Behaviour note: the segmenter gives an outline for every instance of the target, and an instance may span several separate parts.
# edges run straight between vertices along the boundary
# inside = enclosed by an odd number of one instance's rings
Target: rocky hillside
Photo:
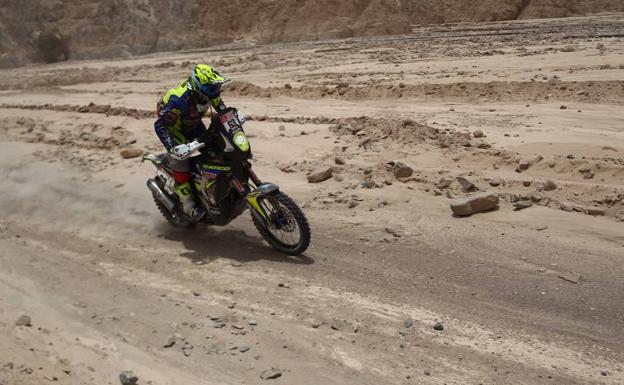
[[[478,1],[460,0],[349,0],[345,1],[329,0],[234,0],[229,2],[168,0],[34,0],[19,2],[0,0],[0,68],[17,66],[32,62],[50,62],[74,58],[97,58],[141,54],[149,52],[199,47],[238,41],[261,43],[297,41],[372,35],[408,33],[414,24],[434,24],[465,21],[493,21],[526,18],[563,17],[602,12],[624,12],[624,3],[620,0],[485,0]]]

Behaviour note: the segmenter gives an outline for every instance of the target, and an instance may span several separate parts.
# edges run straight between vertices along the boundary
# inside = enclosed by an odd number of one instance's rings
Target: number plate
[[[220,120],[225,129],[229,132],[230,132],[242,129],[241,125],[234,111],[230,111],[220,117]]]

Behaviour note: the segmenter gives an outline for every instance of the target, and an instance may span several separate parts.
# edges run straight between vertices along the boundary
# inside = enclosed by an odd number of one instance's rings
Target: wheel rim
[[[269,222],[267,229],[274,238],[281,243],[289,247],[295,247],[301,242],[301,234],[300,227],[293,213],[283,204],[275,199],[268,199],[263,201],[263,205],[269,217]]]

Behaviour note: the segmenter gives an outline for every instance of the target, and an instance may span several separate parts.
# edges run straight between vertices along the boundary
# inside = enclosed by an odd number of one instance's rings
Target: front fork
[[[246,197],[249,206],[252,214],[255,218],[263,223],[267,228],[270,224],[270,220],[269,215],[259,200],[261,198],[279,192],[279,188],[277,185],[270,183],[261,183],[257,185],[256,189],[249,193]]]

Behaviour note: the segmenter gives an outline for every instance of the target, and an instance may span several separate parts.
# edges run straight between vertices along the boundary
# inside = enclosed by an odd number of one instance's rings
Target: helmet
[[[204,64],[198,64],[194,69],[193,73],[189,79],[189,85],[194,94],[207,103],[212,99],[219,97],[222,84],[230,80],[218,72],[208,65]]]

